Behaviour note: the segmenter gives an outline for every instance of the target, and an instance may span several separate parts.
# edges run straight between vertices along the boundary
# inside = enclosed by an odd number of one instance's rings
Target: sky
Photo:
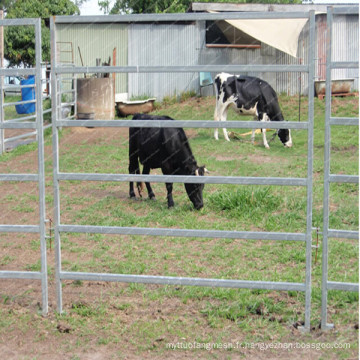
[[[98,4],[98,0],[87,0],[80,8],[80,14],[83,15],[104,15],[102,11],[99,9]]]

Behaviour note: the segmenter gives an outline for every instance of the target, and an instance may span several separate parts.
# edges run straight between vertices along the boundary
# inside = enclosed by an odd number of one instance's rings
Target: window
[[[245,33],[223,20],[219,21],[206,21],[206,47],[224,47],[243,48],[247,48],[252,49],[261,47],[261,42],[258,40]]]

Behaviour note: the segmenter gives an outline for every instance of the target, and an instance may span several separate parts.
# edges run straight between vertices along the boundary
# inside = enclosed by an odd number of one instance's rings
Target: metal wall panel
[[[197,65],[198,51],[200,44],[200,35],[196,23],[189,24],[131,24],[129,30],[129,60],[128,62],[129,66],[148,66],[157,65],[170,66]],[[178,96],[183,92],[192,90],[197,92],[198,88],[198,74],[189,72],[190,73],[149,73],[145,74],[129,73],[129,86],[128,90],[130,98],[142,96],[155,97],[160,100],[165,96]]]
[[[116,48],[116,66],[127,66],[128,40],[127,29],[129,25],[118,23],[90,23],[88,24],[57,24],[57,35],[56,42],[63,42],[72,44],[75,66],[82,66],[81,56],[83,61],[83,66],[96,66],[96,58],[101,58],[102,63],[108,60],[111,56],[111,66],[113,59],[113,49]],[[122,93],[127,91],[127,74],[116,74],[116,84],[115,89],[116,93]],[[59,63],[59,54],[57,54],[57,60]],[[63,54],[62,59],[67,55]],[[82,73],[78,75],[82,78]]]
[[[355,15],[338,15],[334,16],[333,25],[333,34],[332,57],[333,61],[359,61],[359,18]],[[332,72],[332,80],[341,79],[346,79],[350,78],[354,79],[354,89],[359,90],[359,81],[358,79],[359,73],[358,69],[337,69]]]

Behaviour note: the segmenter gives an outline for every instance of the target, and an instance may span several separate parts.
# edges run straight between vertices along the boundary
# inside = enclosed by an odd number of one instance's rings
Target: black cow
[[[204,166],[199,167],[192,153],[186,134],[182,128],[134,128],[129,128],[129,174],[140,174],[139,161],[143,166],[143,174],[150,174],[150,169],[161,168],[163,175],[184,175],[203,176],[206,170]],[[203,206],[203,197],[202,195],[204,184],[195,184],[185,183],[184,185],[187,193],[195,208],[200,210]],[[135,114],[132,120],[174,120],[167,116],[153,116],[145,114]],[[172,195],[173,183],[166,183],[168,208],[173,207],[174,203]],[[154,200],[155,196],[149,183],[146,183],[149,198]],[[129,193],[131,198],[135,198],[135,194],[132,181],[130,187]],[[141,196],[142,184],[138,183],[139,196]]]
[[[253,115],[258,121],[284,121],[284,119],[279,105],[276,93],[272,87],[265,81],[255,77],[233,75],[224,73],[220,73],[215,78],[214,83],[216,95],[216,106],[214,116],[214,121],[226,121],[228,108],[231,104],[239,114],[246,115]],[[278,129],[277,134],[285,147],[292,147],[292,143],[291,134],[289,129]],[[266,136],[266,129],[262,129],[264,147],[269,148]],[[227,141],[230,141],[226,129],[223,127],[224,136]],[[214,132],[215,139],[218,140],[218,129],[216,128]],[[254,143],[255,135],[255,129],[253,129],[251,139]]]

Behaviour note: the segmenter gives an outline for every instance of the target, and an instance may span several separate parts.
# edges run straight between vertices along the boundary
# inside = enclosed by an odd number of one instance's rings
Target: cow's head
[[[285,147],[291,148],[293,144],[292,145],[291,131],[288,129],[279,129],[277,135],[278,133],[279,138]]]
[[[204,184],[197,184],[185,183],[185,188],[188,195],[196,210],[200,210],[203,206],[203,195],[202,195],[204,187]],[[192,175],[199,176],[203,176],[208,172],[204,165],[200,167],[196,167],[193,172]]]

